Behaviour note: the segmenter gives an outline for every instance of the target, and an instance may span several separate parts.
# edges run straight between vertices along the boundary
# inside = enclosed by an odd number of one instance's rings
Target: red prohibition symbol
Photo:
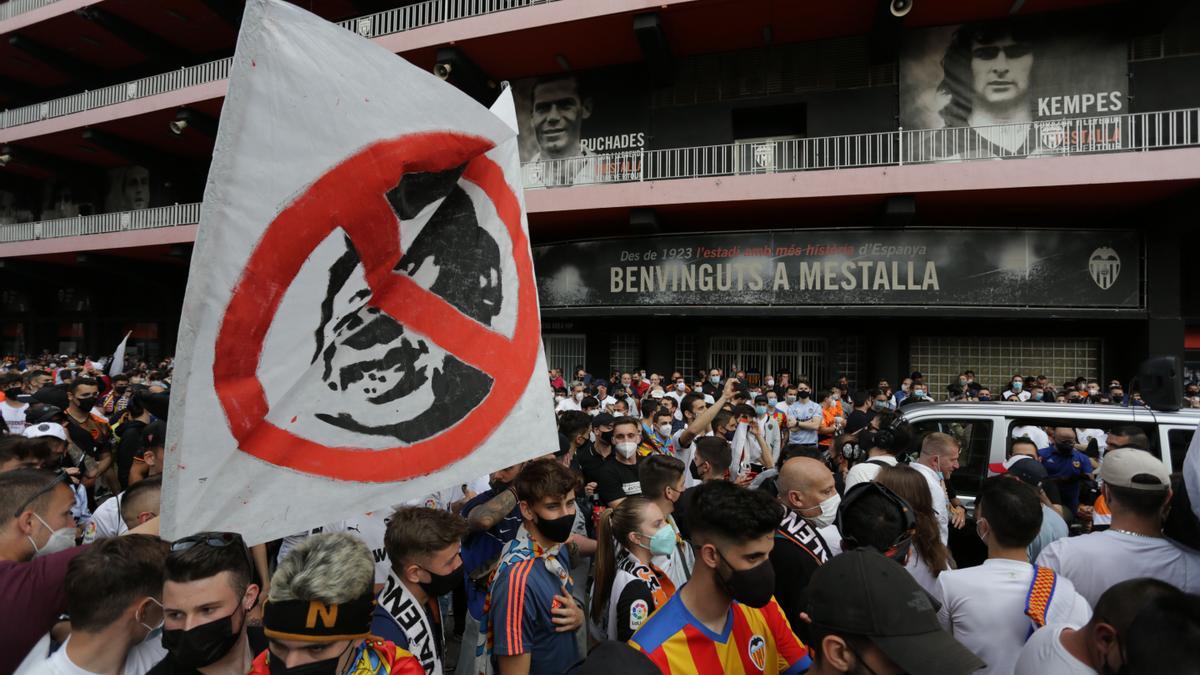
[[[471,454],[511,412],[531,381],[539,344],[540,321],[527,238],[521,226],[519,202],[498,165],[482,154],[493,146],[488,139],[451,132],[425,132],[374,143],[326,172],[274,219],[251,254],[227,306],[215,343],[214,384],[231,430],[242,451],[274,465],[339,480],[367,482],[396,482],[439,470]],[[410,445],[379,449],[324,446],[267,422],[268,402],[257,373],[267,332],[287,290],[314,249],[340,227],[358,250],[371,294],[369,303],[413,331],[420,333],[463,362],[492,376],[492,388],[484,399],[461,420],[433,436]],[[511,339],[462,314],[450,303],[393,269],[401,257],[399,220],[384,196],[408,172],[442,172],[467,163],[463,178],[477,185],[491,201],[510,239],[517,280],[517,320]]]

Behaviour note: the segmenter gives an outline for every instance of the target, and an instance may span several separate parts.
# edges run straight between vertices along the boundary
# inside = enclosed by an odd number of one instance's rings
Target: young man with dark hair
[[[153,422],[138,432],[149,443],[149,447],[143,449],[141,456],[134,458],[131,474],[136,478],[129,489],[101,503],[94,512],[83,532],[83,543],[90,543],[122,534],[130,529],[123,515],[124,502],[138,484],[162,475],[162,457],[166,425],[162,420]],[[155,506],[152,513],[157,514],[159,508]]]
[[[674,434],[668,447],[670,454],[687,464],[693,462],[693,457],[696,452],[695,442],[697,438],[707,437],[714,433],[714,421],[726,403],[730,401],[738,384],[737,380],[730,378],[725,384],[714,404],[710,406],[706,403],[703,395],[694,392],[683,398],[680,407],[686,426]],[[686,481],[689,487],[697,485],[701,478],[693,473]],[[729,457],[725,466],[732,461]]]
[[[1038,557],[1037,563],[1071,579],[1081,594],[1093,604],[1110,587],[1124,580],[1139,577],[1152,577],[1166,581],[1189,593],[1200,592],[1200,554],[1163,537],[1162,527],[1172,495],[1170,473],[1160,459],[1145,451],[1131,448],[1108,451],[1101,469],[1104,496],[1112,513],[1112,527],[1107,530],[1056,541],[1047,546]]]
[[[937,617],[943,628],[981,658],[996,672],[1011,672],[1021,649],[1030,633],[1048,623],[1085,624],[1091,617],[1091,607],[1068,579],[1050,570],[1029,565],[1026,549],[1038,534],[1042,521],[1041,502],[1034,488],[1018,480],[997,476],[984,480],[975,504],[976,531],[987,547],[988,557],[982,565],[943,572],[938,576],[933,595],[941,604]]]
[[[966,675],[984,667],[985,663],[939,626],[933,605],[928,595],[910,575],[891,561],[871,550],[854,550],[837,555],[813,574],[808,595],[807,613],[811,620],[810,632],[813,666],[808,675],[831,675],[839,673],[890,675],[901,673],[917,675]]]
[[[442,675],[444,661],[441,623],[436,619],[438,598],[463,584],[461,549],[461,540],[467,532],[467,524],[461,517],[445,511],[420,507],[402,507],[393,513],[388,523],[384,543],[392,568],[380,593],[372,620],[372,633],[410,651],[421,663],[428,675]]]
[[[150,675],[169,675],[186,673],[227,674],[248,672],[256,655],[267,649],[267,641],[261,626],[249,626],[248,614],[259,601],[260,587],[255,581],[248,551],[239,535],[225,532],[205,532],[175,540],[166,559],[162,598],[165,621],[162,642],[169,655],[150,670]]]
[[[685,468],[683,462],[676,458],[665,455],[651,455],[643,460],[639,467],[639,481],[643,495],[655,503],[675,532],[676,540],[675,548],[670,556],[655,556],[652,561],[654,565],[667,574],[677,589],[689,580],[694,564],[694,555],[691,547],[683,538],[679,527],[673,515],[677,504],[684,492]]]
[[[1013,672],[1017,675],[1095,675],[1126,672],[1127,642],[1135,619],[1143,608],[1163,598],[1177,598],[1184,595],[1179,589],[1166,582],[1151,578],[1137,578],[1115,584],[1101,595],[1096,603],[1090,620],[1082,627],[1065,624],[1050,624],[1034,632],[1022,647]]]
[[[674,516],[683,538],[690,541],[689,513],[698,487],[708,482],[729,480],[728,466],[732,460],[732,451],[728,442],[723,438],[709,436],[698,439],[694,445],[694,455],[688,465],[691,478],[699,483],[687,488],[676,502],[674,508]]]
[[[125,526],[126,532],[158,516],[161,506],[161,500],[162,482],[161,477],[154,477],[138,483],[125,492],[120,504],[120,517]]]
[[[75,675],[81,672],[98,673],[145,673],[166,654],[158,641],[146,639],[163,625],[162,577],[169,544],[154,536],[130,535],[108,540],[89,547],[69,563],[65,587],[71,624],[71,635],[51,658],[32,669],[39,675]]]
[[[100,415],[97,408],[99,403],[99,384],[97,380],[85,377],[74,378],[67,389],[69,405],[66,410],[68,421],[67,428],[70,436],[73,427],[77,433],[82,432],[91,440],[93,446],[89,451],[97,463],[95,474],[106,484],[113,494],[120,492],[120,488],[115,472],[109,473],[114,461],[111,444],[112,432],[107,419]]]
[[[576,474],[555,461],[537,460],[525,465],[513,484],[522,518],[522,527],[503,551],[491,585],[487,612],[489,641],[497,672],[501,675],[560,675],[580,659],[574,632],[584,621],[583,602],[574,597],[568,548],[563,545],[571,535],[576,515],[575,493],[581,486]]]
[[[26,411],[30,404],[19,399],[24,393],[24,386],[21,374],[14,371],[0,373],[0,391],[4,394],[5,398],[0,408],[0,415],[9,435],[20,436],[26,425]]]
[[[663,672],[672,675],[711,673],[801,673],[811,666],[807,648],[796,638],[789,623],[773,596],[775,572],[768,557],[774,544],[773,536],[784,509],[766,493],[744,489],[722,480],[699,486],[691,518],[697,562],[691,580],[651,616],[634,635],[630,644],[646,654]]]
[[[640,421],[634,417],[620,417],[613,422],[612,437],[613,454],[591,475],[597,484],[596,493],[601,503],[613,509],[626,497],[642,493],[638,479],[638,447],[642,441]]]

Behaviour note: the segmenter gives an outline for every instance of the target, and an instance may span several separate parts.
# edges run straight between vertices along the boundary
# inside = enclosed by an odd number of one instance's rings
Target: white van
[[[1175,412],[1155,411],[1145,407],[1077,404],[986,402],[934,402],[908,405],[900,408],[899,415],[913,426],[914,453],[922,435],[933,432],[945,432],[957,438],[961,447],[960,468],[951,475],[950,485],[966,508],[973,514],[973,503],[981,481],[989,475],[989,464],[1004,462],[1014,428],[1024,426],[1049,427],[1067,426],[1079,429],[1098,429],[1105,432],[1117,427],[1131,425],[1143,428],[1150,440],[1150,451],[1160,458],[1173,472],[1181,471],[1191,439],[1200,421],[1200,409],[1185,409]]]

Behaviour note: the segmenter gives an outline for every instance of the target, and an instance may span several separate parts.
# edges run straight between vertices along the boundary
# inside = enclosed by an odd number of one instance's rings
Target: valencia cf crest
[[[1089,261],[1089,271],[1093,280],[1102,290],[1106,290],[1115,284],[1120,272],[1120,259],[1115,250],[1107,246],[1098,248],[1092,252]]]
[[[765,639],[761,636],[756,634],[750,637],[748,645],[748,654],[751,661],[761,672],[765,670],[767,654],[767,645]]]

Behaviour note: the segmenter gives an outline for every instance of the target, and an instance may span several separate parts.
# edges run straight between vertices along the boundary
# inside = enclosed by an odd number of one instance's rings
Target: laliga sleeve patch
[[[649,608],[648,603],[644,600],[635,600],[630,607],[630,629],[635,631],[640,628],[648,616],[649,612]]]

